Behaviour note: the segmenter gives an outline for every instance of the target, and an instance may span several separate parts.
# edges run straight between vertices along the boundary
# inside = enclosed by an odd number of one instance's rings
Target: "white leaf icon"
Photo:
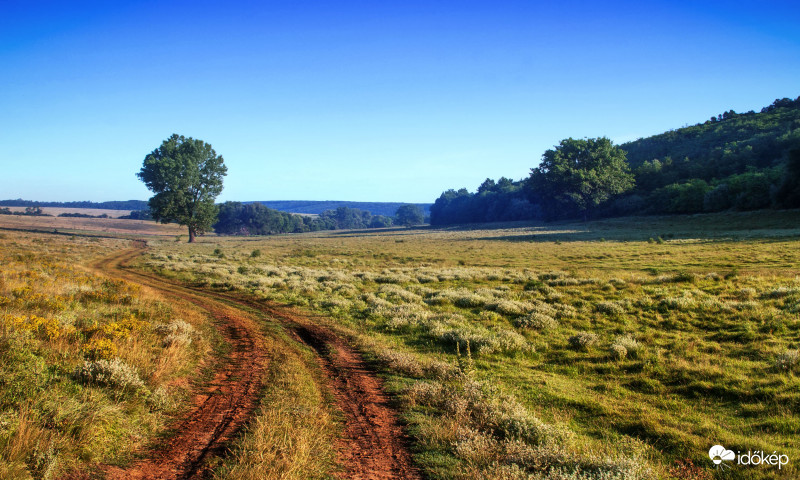
[[[714,464],[718,465],[724,460],[735,460],[735,454],[732,450],[728,450],[724,447],[720,445],[714,445],[709,451],[709,456]]]

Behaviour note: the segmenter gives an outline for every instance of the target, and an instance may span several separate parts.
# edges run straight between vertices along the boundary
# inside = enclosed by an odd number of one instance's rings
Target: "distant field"
[[[205,237],[197,245],[157,241],[141,266],[213,289],[232,290],[318,312],[320,320],[353,337],[386,370],[389,388],[397,395],[412,436],[417,460],[430,478],[731,479],[798,478],[800,406],[800,211],[775,211],[738,214],[627,218],[584,223],[462,227],[445,229],[389,229],[378,231],[340,231],[255,238]],[[786,454],[792,461],[780,469],[765,466],[715,469],[708,456],[709,448],[718,444],[734,450]]]
[[[96,216],[102,215],[104,214],[112,218],[116,218],[130,214],[131,210],[96,209],[90,208],[75,208],[53,207],[41,207],[42,213],[54,216],[57,216],[63,213],[71,213],[86,214]],[[26,207],[15,207],[6,207],[13,211],[25,212]]]
[[[6,228],[32,230],[49,231],[57,230],[61,232],[84,232],[145,235],[168,236],[186,235],[187,233],[184,228],[173,224],[161,224],[152,221],[138,220],[128,220],[112,218],[84,218],[32,216],[0,215],[0,228]],[[52,210],[84,210],[88,212],[104,212],[108,210],[72,209],[57,209]]]

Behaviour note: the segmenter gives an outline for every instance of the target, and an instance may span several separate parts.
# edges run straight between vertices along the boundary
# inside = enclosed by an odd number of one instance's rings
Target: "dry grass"
[[[49,207],[41,207],[42,213],[56,217],[63,213],[76,214],[84,214],[88,215],[99,216],[104,214],[111,218],[116,218],[130,214],[131,210],[98,209],[88,208]],[[3,207],[8,208],[13,212],[24,212],[27,207]]]
[[[0,215],[0,228],[51,232],[55,230],[63,233],[82,232],[92,232],[97,234],[167,236],[187,235],[185,229],[175,224],[160,224],[156,222],[143,220],[128,220],[113,218],[83,218]]]
[[[142,265],[168,275],[227,290],[232,289],[326,313],[334,327],[358,337],[391,376],[390,386],[401,398],[414,382],[438,382],[446,389],[458,389],[457,379],[437,376],[425,366],[434,361],[456,368],[490,390],[482,402],[470,402],[453,393],[451,406],[423,402],[411,394],[403,407],[418,449],[417,460],[431,476],[497,478],[543,474],[525,455],[511,455],[501,448],[504,435],[477,423],[473,440],[462,442],[457,426],[500,398],[510,397],[545,425],[572,432],[557,445],[580,460],[575,463],[557,463],[545,470],[560,478],[569,478],[571,468],[580,467],[584,478],[614,478],[613,469],[633,464],[650,468],[654,475],[666,477],[686,464],[708,467],[707,448],[718,443],[741,450],[779,451],[800,459],[792,439],[800,424],[796,407],[800,393],[794,353],[800,345],[800,281],[796,275],[800,260],[798,211],[750,214],[618,220],[559,226],[515,226],[503,229],[394,230],[367,233],[331,232],[255,239],[209,238],[194,246],[171,243],[160,244]],[[738,470],[730,478],[772,478],[770,470]],[[791,465],[780,473],[795,476],[799,470]],[[480,460],[480,447],[485,444],[487,463]],[[595,343],[578,342],[589,332]],[[667,239],[661,243],[647,242],[650,237]]]
[[[314,364],[310,356],[292,347],[283,339],[269,341],[265,348],[271,360],[266,380],[266,388],[255,416],[215,474],[216,479],[267,480],[297,480],[330,478],[330,473],[335,467],[335,446],[336,431],[329,407],[318,386],[319,379],[310,366]]]
[[[0,409],[0,478],[56,478],[73,469],[83,470],[96,462],[113,463],[124,462],[162,430],[169,418],[184,402],[188,384],[179,380],[195,370],[199,361],[209,353],[206,318],[184,305],[167,304],[162,298],[133,284],[108,279],[88,272],[81,266],[89,259],[125,247],[128,243],[111,239],[76,238],[28,233],[1,233],[0,239]],[[179,320],[194,323],[192,329],[199,333],[190,344],[165,347],[155,325]]]

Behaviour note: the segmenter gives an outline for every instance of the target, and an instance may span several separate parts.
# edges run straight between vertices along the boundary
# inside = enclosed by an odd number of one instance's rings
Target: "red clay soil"
[[[421,475],[412,462],[407,439],[379,379],[355,349],[329,329],[314,322],[312,318],[286,306],[263,302],[234,294],[221,293],[190,287],[144,272],[124,268],[125,264],[139,255],[144,249],[140,246],[95,263],[94,267],[108,275],[145,285],[166,295],[190,301],[210,313],[217,321],[220,332],[233,347],[228,359],[216,373],[213,381],[196,395],[192,412],[174,428],[175,435],[129,469],[108,468],[107,479],[178,479],[205,478],[209,472],[204,466],[209,455],[222,455],[226,444],[251,415],[257,405],[262,376],[267,362],[260,347],[262,341],[259,327],[248,313],[231,305],[258,311],[287,328],[295,339],[307,345],[315,351],[321,367],[328,378],[328,385],[344,418],[343,437],[338,444],[339,460],[344,470],[338,477],[345,479],[370,480],[399,479],[421,479]]]
[[[344,414],[346,420],[343,437],[338,445],[339,459],[347,471],[341,478],[364,480],[406,479],[422,479],[418,470],[413,464],[407,447],[408,441],[379,379],[355,350],[343,339],[324,327],[314,323],[312,319],[286,307],[262,304],[260,310],[289,328],[299,340],[311,347],[318,353],[321,365],[329,380],[329,386],[333,391],[338,409]]]
[[[245,313],[171,283],[164,282],[157,278],[121,268],[127,261],[141,254],[141,247],[123,252],[95,263],[93,267],[108,275],[144,285],[158,291],[167,298],[176,298],[191,302],[214,317],[216,326],[230,346],[230,352],[219,364],[212,380],[198,390],[193,399],[193,407],[187,416],[171,427],[172,434],[143,460],[126,469],[107,467],[104,475],[109,479],[178,479],[203,478],[208,473],[205,460],[211,455],[218,455],[222,453],[226,444],[252,414],[258,404],[258,397],[266,361],[263,352],[263,342],[258,325]]]

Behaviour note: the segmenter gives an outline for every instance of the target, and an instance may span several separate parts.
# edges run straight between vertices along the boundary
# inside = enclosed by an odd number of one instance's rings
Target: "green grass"
[[[238,291],[327,314],[331,325],[357,340],[384,369],[414,438],[416,457],[431,478],[523,478],[527,475],[575,476],[577,468],[588,477],[795,478],[800,472],[793,462],[781,469],[735,466],[722,473],[712,468],[707,452],[715,444],[742,451],[780,452],[800,459],[800,449],[795,441],[800,425],[800,370],[791,353],[800,347],[800,227],[798,211],[611,220],[579,224],[404,230],[362,233],[336,232],[262,238],[213,238],[194,245],[159,243],[141,265],[164,274],[217,289]],[[442,403],[424,391],[447,392],[452,404]],[[581,331],[596,337],[594,343],[581,340]]]
[[[195,311],[168,303],[135,285],[89,273],[82,266],[90,259],[127,247],[127,242],[26,233],[0,234],[0,479],[57,479],[71,471],[93,471],[100,463],[126,465],[157,436],[187,402],[187,388],[179,380],[194,371],[209,349],[205,335],[210,327]],[[176,322],[183,324],[192,343],[167,345],[161,327]]]

